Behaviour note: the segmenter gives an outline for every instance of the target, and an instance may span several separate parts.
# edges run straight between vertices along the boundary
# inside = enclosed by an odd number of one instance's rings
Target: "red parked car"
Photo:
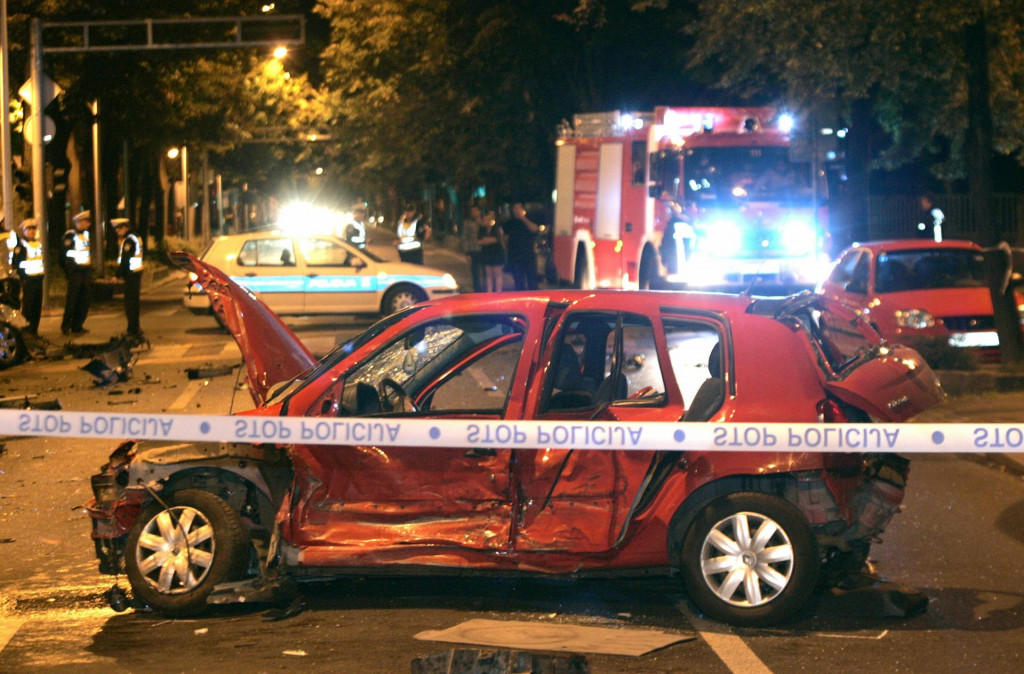
[[[946,337],[952,346],[978,349],[986,357],[998,357],[999,340],[995,328],[991,295],[984,276],[981,247],[969,241],[934,241],[910,239],[857,243],[841,253],[827,278],[818,289],[821,294],[844,302],[863,311],[865,318],[889,341],[912,343],[915,338]],[[1018,303],[1024,306],[1024,298],[1018,297]]]
[[[687,451],[577,451],[567,446],[515,450],[481,438],[479,446],[444,449],[377,446],[371,436],[348,444],[271,445],[124,443],[93,480],[95,498],[88,507],[102,573],[126,573],[137,600],[173,616],[202,611],[215,585],[262,573],[259,583],[324,575],[459,573],[614,574],[677,570],[695,606],[712,617],[740,625],[767,625],[793,617],[820,583],[833,583],[863,567],[870,546],[900,506],[909,462],[896,455]],[[580,425],[592,420],[672,423],[903,421],[945,397],[933,373],[911,348],[891,348],[849,308],[810,293],[778,300],[716,294],[564,290],[461,296],[419,304],[393,314],[317,362],[271,311],[217,270],[190,257],[184,263],[197,274],[245,355],[249,385],[257,406],[246,415],[369,418],[418,417],[494,420],[553,420]]]

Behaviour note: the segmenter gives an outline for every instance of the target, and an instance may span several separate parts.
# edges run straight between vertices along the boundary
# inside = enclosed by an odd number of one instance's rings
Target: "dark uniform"
[[[91,264],[90,239],[91,211],[84,211],[73,217],[74,228],[67,231],[62,240],[63,255],[62,261],[67,278],[67,292],[61,328],[63,334],[81,334],[87,332],[84,323],[88,315],[93,274]]]
[[[19,277],[22,291],[21,311],[29,324],[28,333],[37,336],[41,315],[43,296],[43,278],[44,268],[42,244],[36,238],[37,225],[35,219],[29,218],[22,222],[20,228],[22,232],[12,253],[12,263]]]
[[[141,282],[143,263],[143,250],[141,242],[135,234],[129,233],[130,222],[125,218],[116,218],[112,220],[117,232],[119,244],[119,255],[117,276],[124,280],[125,311],[127,320],[127,336],[135,338],[143,337],[140,327],[140,304]]]

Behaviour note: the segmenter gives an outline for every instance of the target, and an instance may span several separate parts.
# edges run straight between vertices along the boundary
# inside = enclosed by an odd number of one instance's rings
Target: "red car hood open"
[[[248,387],[254,400],[259,407],[265,404],[268,392],[274,385],[293,378],[316,364],[317,360],[290,329],[281,322],[280,318],[252,293],[238,285],[218,269],[203,262],[187,252],[176,252],[171,256],[176,265],[196,274],[203,289],[209,297],[211,307],[237,342],[245,362]]]

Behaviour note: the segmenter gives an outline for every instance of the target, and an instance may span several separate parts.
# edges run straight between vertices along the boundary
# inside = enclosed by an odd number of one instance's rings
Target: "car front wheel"
[[[814,590],[820,569],[815,541],[808,522],[793,505],[777,497],[759,493],[736,493],[712,501],[696,518],[685,538],[682,550],[682,573],[689,597],[702,612],[720,621],[739,626],[766,626],[792,619],[809,600]]]
[[[183,490],[172,495],[165,507],[157,502],[144,509],[129,534],[126,552],[126,567],[128,578],[136,597],[154,609],[172,616],[187,616],[202,612],[206,607],[206,599],[217,584],[237,580],[244,575],[249,559],[249,542],[239,515],[224,501],[211,493],[199,490]]]

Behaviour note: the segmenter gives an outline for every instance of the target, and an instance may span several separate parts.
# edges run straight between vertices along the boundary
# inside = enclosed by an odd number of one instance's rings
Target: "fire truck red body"
[[[573,125],[560,129],[557,152],[556,205],[552,244],[554,261],[560,280],[578,287],[649,288],[663,286],[666,281],[688,287],[749,287],[757,281],[790,284],[814,284],[822,267],[827,237],[825,174],[808,156],[805,161],[794,161],[787,117],[772,108],[658,108],[652,113],[594,113],[575,116]]]

